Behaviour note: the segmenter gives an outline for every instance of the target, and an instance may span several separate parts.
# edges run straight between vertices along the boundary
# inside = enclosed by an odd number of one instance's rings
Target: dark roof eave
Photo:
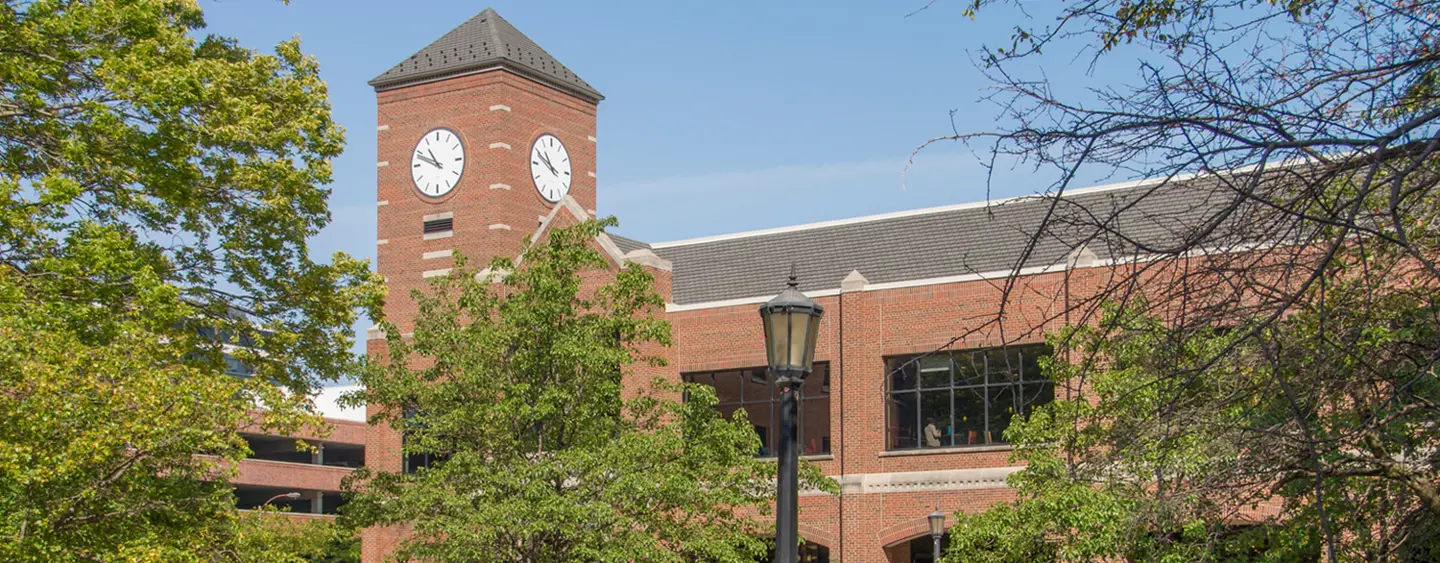
[[[519,64],[503,59],[493,59],[463,67],[447,69],[390,79],[386,79],[383,74],[367,82],[378,92],[465,75],[478,73],[498,69],[503,69],[561,90],[593,103],[603,100],[604,96],[597,91],[562,81]]]

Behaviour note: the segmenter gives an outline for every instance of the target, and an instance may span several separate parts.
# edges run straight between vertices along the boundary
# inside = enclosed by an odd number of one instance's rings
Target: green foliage
[[[326,224],[330,160],[342,151],[343,134],[332,121],[316,62],[300,53],[298,41],[286,41],[269,56],[240,47],[228,38],[203,35],[203,15],[194,0],[38,0],[0,4],[0,362],[0,561],[208,561],[222,547],[236,512],[225,479],[232,462],[248,454],[236,431],[255,408],[269,408],[268,425],[280,430],[315,421],[302,402],[315,386],[345,370],[358,306],[374,306],[381,291],[365,263],[338,254],[329,265],[311,261],[304,240]],[[254,368],[256,377],[241,379],[225,375],[225,344],[254,344],[232,354]]]
[[[1388,330],[1367,329],[1353,344],[1365,364],[1334,365],[1337,355],[1325,350],[1276,348],[1276,343],[1303,344],[1320,329],[1314,312],[1299,313],[1282,323],[1261,329],[1244,325],[1184,334],[1134,308],[1111,308],[1099,325],[1071,329],[1051,337],[1055,343],[1075,345],[1069,360],[1058,356],[1045,361],[1046,373],[1075,394],[1039,408],[1029,419],[1017,419],[1005,434],[1027,467],[1008,479],[1020,498],[977,515],[958,515],[946,560],[958,562],[1084,561],[1132,561],[1297,562],[1317,560],[1322,554],[1322,525],[1344,539],[1335,556],[1342,561],[1422,561],[1440,542],[1431,523],[1436,516],[1419,495],[1428,476],[1386,474],[1390,461],[1440,439],[1414,407],[1440,400],[1440,388],[1432,377],[1421,377],[1407,351],[1423,350],[1437,341],[1433,310],[1394,296]],[[1308,429],[1313,443],[1302,443],[1285,432],[1299,425]],[[1332,310],[1325,331],[1344,332]],[[1405,395],[1388,393],[1398,381],[1409,384]]]
[[[764,530],[752,517],[769,510],[776,466],[754,459],[758,439],[744,417],[729,422],[716,416],[713,389],[656,378],[647,388],[633,368],[664,365],[654,352],[670,343],[670,325],[651,315],[664,306],[649,274],[633,263],[614,270],[592,244],[612,219],[556,230],[527,250],[520,265],[498,258],[482,278],[459,257],[450,276],[433,279],[429,293],[415,292],[420,307],[411,340],[392,324],[383,323],[391,354],[360,372],[367,404],[381,413],[372,420],[405,432],[405,454],[431,454],[440,460],[409,475],[359,470],[348,484],[358,492],[344,510],[347,521],[358,526],[406,524],[413,533],[394,558],[437,561],[614,562],[752,561],[765,554]],[[805,467],[803,482],[834,490],[812,465]]]
[[[227,532],[234,535],[222,547],[213,551],[213,560],[217,563],[360,563],[360,541],[355,531],[338,525],[332,518],[286,517],[272,508],[263,511],[240,514]]]

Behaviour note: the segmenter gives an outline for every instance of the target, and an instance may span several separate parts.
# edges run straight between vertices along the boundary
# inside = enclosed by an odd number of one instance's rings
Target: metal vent
[[[428,234],[453,230],[453,218],[445,218],[441,219],[437,219],[424,221],[423,226],[423,233]]]

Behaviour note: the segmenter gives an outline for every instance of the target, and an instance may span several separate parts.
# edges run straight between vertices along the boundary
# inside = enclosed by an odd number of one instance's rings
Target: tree
[[[1440,397],[1435,371],[1440,345],[1433,333],[1440,282],[1440,233],[1434,228],[1440,206],[1440,96],[1440,4],[1425,1],[1251,0],[1088,0],[1060,5],[972,0],[966,15],[982,18],[1001,4],[1015,4],[1027,17],[1006,45],[983,48],[977,60],[992,82],[1004,129],[942,136],[980,148],[986,163],[1031,165],[1057,179],[1038,199],[1046,204],[1045,218],[1021,226],[1030,237],[1014,268],[1046,266],[1088,254],[1109,262],[1105,268],[1071,268],[1053,317],[1085,329],[1066,333],[1054,344],[1073,367],[1055,368],[1073,393],[1016,428],[1019,458],[1032,464],[1015,478],[1021,500],[978,519],[963,519],[952,560],[971,560],[962,547],[998,546],[991,560],[1026,560],[1021,548],[1064,560],[1220,558],[1213,546],[1261,537],[1288,545],[1249,552],[1304,559],[1313,545],[1325,561],[1421,561],[1415,550],[1433,549],[1440,510]],[[1137,80],[1088,88],[1047,80],[1042,66],[1058,52],[1102,71],[1130,70]],[[1082,178],[1147,179],[1133,190],[1080,196],[1066,193]],[[1026,288],[1023,277],[1011,276],[995,326],[1003,326]],[[1041,525],[1047,516],[1058,522],[1094,524],[1096,531]],[[982,533],[981,522],[1012,521],[1017,525]],[[1247,510],[1270,500],[1279,507]]]
[[[402,475],[361,469],[346,484],[355,491],[343,517],[356,526],[404,524],[410,534],[393,557],[398,561],[535,562],[608,561],[622,562],[753,561],[766,554],[765,531],[755,518],[769,510],[776,466],[753,458],[759,440],[741,413],[731,422],[717,417],[713,389],[659,378],[631,396],[625,383],[633,365],[661,365],[656,348],[670,344],[669,324],[651,315],[664,306],[647,271],[632,263],[613,271],[592,242],[614,219],[555,230],[526,250],[520,267],[501,257],[479,275],[459,257],[450,275],[432,280],[429,292],[414,292],[419,307],[412,338],[402,337],[394,324],[382,323],[390,354],[362,370],[363,398],[372,410],[372,424],[388,424],[404,434],[404,455],[436,460]],[[813,466],[807,466],[806,483],[833,490]]]
[[[243,48],[230,38],[203,35],[204,19],[196,2],[185,0],[37,0],[0,3],[0,560],[13,561],[206,561],[226,534],[215,530],[237,516],[226,478],[231,464],[248,453],[237,432],[258,408],[267,410],[264,425],[281,432],[314,421],[305,399],[323,381],[336,378],[350,361],[351,328],[359,307],[375,305],[380,287],[364,263],[338,253],[329,265],[312,261],[304,241],[328,222],[330,160],[342,151],[343,134],[333,122],[316,62],[300,53],[298,41],[283,42],[271,56]],[[253,378],[226,375],[226,353],[253,371]]]

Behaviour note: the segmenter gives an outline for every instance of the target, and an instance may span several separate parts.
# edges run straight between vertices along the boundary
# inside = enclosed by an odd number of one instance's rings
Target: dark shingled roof
[[[608,235],[622,253],[628,253],[635,250],[642,249],[650,249],[649,245],[643,242],[621,236],[612,233]]]
[[[779,292],[794,262],[803,291],[835,289],[852,270],[857,270],[872,284],[1011,270],[1056,199],[1046,195],[966,205],[958,205],[792,227],[650,245],[654,253],[673,263],[673,304],[689,304],[767,296]],[[1202,223],[1235,197],[1212,181],[1192,181],[1074,190],[1058,201],[1049,231],[1023,267],[1061,265],[1081,244],[1098,259],[1129,257],[1198,233]],[[1226,244],[1223,229],[1202,239],[1208,244]],[[623,250],[644,247],[643,243],[612,237]],[[1096,237],[1096,221],[1108,221],[1110,231]]]
[[[603,96],[490,8],[486,9],[369,82],[377,91],[488,69],[503,68],[556,87],[590,101],[598,102]]]

